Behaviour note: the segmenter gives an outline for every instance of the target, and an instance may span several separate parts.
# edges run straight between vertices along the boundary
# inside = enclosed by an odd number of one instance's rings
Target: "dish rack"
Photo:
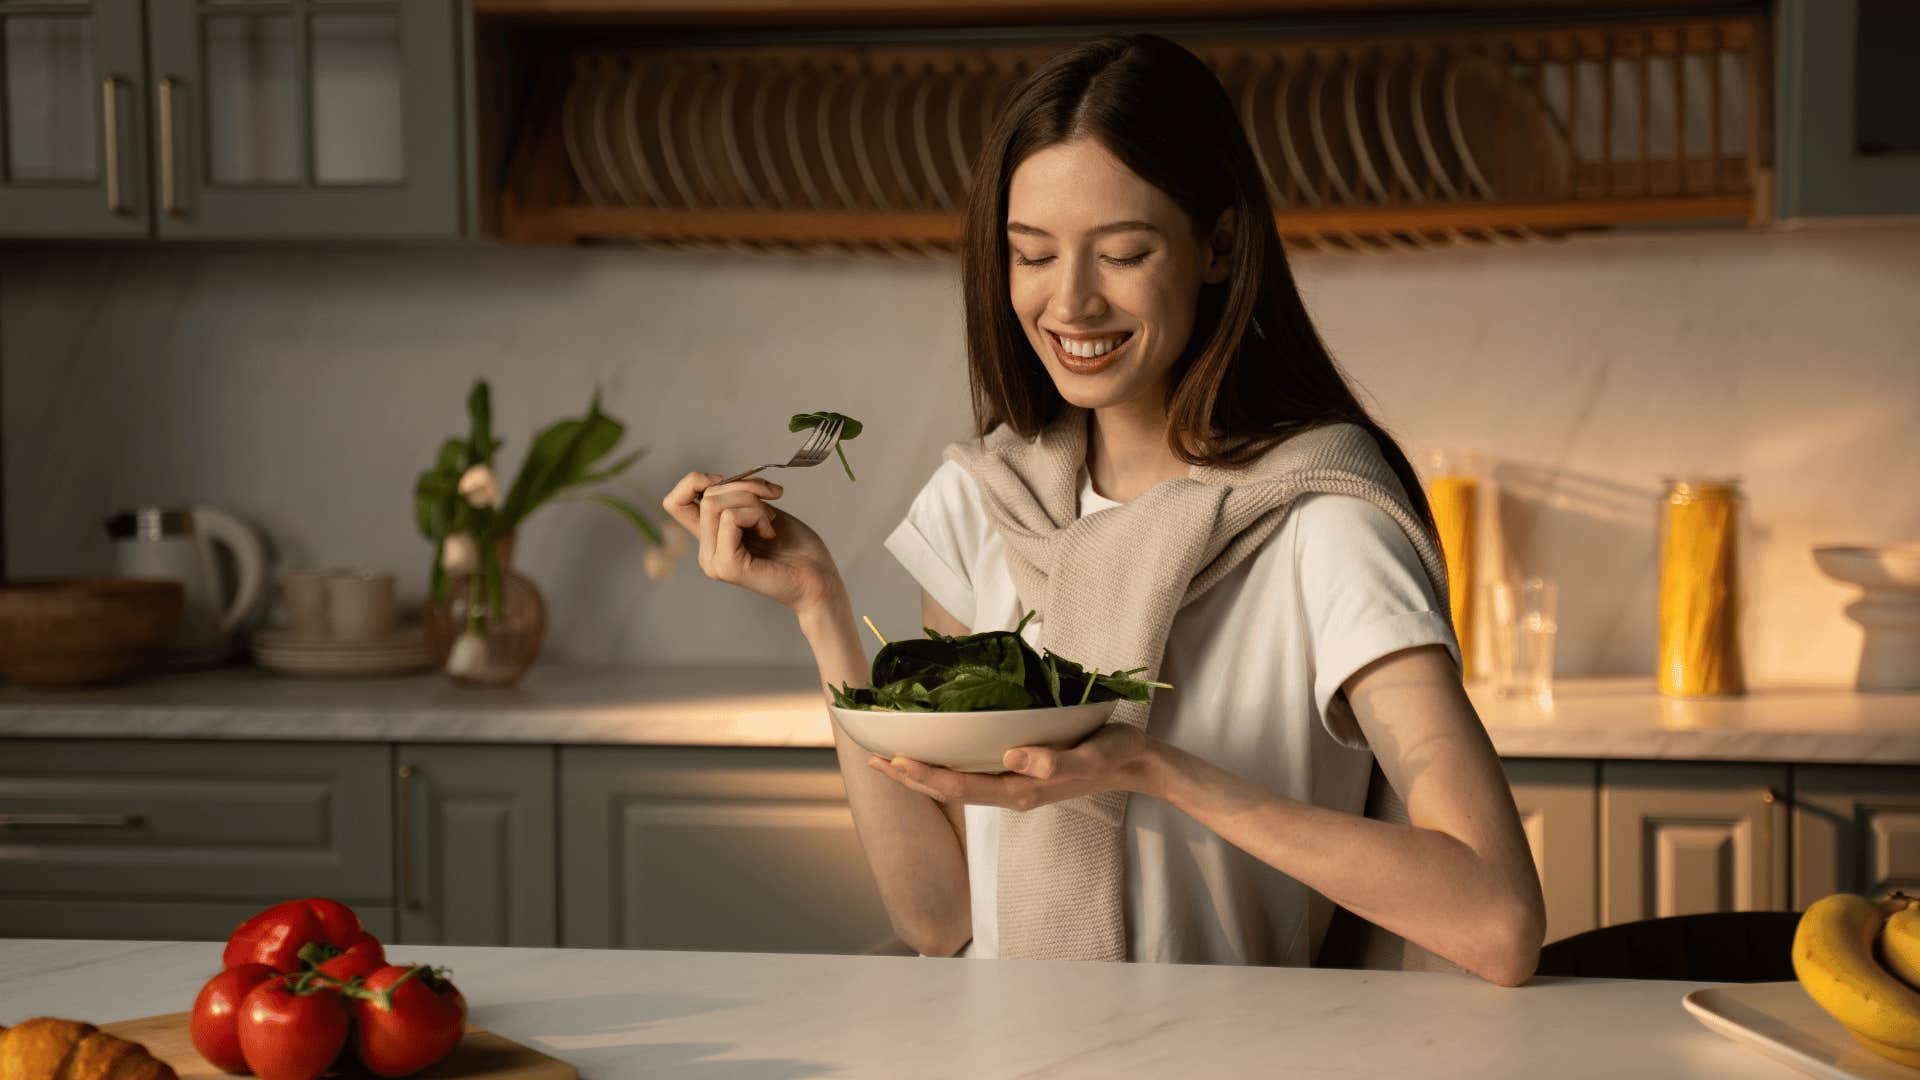
[[[1292,245],[1349,253],[1534,240],[1582,229],[1659,222],[1757,222],[1765,213],[1767,119],[1766,26],[1760,14],[1720,14],[1379,36],[1173,35],[1208,63],[1229,91],[1259,163],[1280,233]],[[516,146],[500,206],[503,235],[523,243],[615,238],[676,246],[885,252],[938,257],[955,251],[973,160],[1017,84],[1061,43],[833,45],[582,45],[548,55]]]

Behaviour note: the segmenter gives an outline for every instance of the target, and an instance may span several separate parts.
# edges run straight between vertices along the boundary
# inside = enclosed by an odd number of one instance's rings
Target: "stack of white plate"
[[[268,628],[254,632],[251,641],[254,662],[261,667],[292,675],[313,676],[365,676],[397,674],[422,670],[432,665],[421,626],[400,627],[384,639],[345,641],[301,636],[284,629]]]

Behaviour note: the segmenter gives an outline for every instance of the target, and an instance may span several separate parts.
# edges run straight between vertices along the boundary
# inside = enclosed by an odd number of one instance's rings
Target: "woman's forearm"
[[[866,764],[869,752],[849,738],[835,721],[833,728],[837,755],[857,833],[895,931],[912,947],[926,955],[953,955],[971,938],[970,898],[964,854],[951,822],[934,800],[899,785]],[[813,650],[825,691],[839,685],[866,686],[870,671],[843,589],[832,603],[800,614],[801,628]]]
[[[1532,973],[1513,969],[1511,938],[1517,921],[1526,922],[1525,903],[1503,884],[1504,876],[1466,844],[1444,832],[1369,819],[1277,795],[1188,752],[1155,739],[1141,790],[1174,806],[1231,843],[1364,918],[1493,982],[1516,986]]]

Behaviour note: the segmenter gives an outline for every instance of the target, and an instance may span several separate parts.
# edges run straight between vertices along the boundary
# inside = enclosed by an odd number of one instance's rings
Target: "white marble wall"
[[[650,452],[624,486],[646,503],[688,467],[731,470],[787,453],[786,414],[829,407],[867,419],[870,434],[849,446],[858,485],[828,467],[792,479],[790,506],[821,529],[845,566],[859,607],[886,628],[916,625],[914,591],[880,544],[945,443],[967,430],[956,271],[950,263],[576,249],[424,248],[331,250],[49,249],[0,253],[0,349],[8,566],[17,575],[102,571],[111,565],[98,518],[131,502],[206,500],[260,522],[287,562],[395,566],[417,596],[427,556],[409,515],[412,478],[444,433],[462,430],[464,386],[475,373],[492,380],[510,468],[535,425],[582,407],[593,385]],[[1815,541],[1920,539],[1920,230],[1779,233],[1660,235],[1398,257],[1302,257],[1297,272],[1328,342],[1410,448],[1445,442],[1500,458],[1508,562],[1562,582],[1561,672],[1595,674],[1651,671],[1654,496],[1662,474],[1699,471],[1743,475],[1751,501],[1746,651],[1756,679],[1847,680],[1859,638],[1841,612],[1849,592],[1817,575],[1807,551]],[[776,608],[685,571],[664,586],[646,582],[627,526],[596,508],[562,504],[541,512],[522,536],[522,563],[551,599],[550,655],[581,661],[805,660],[803,645]]]

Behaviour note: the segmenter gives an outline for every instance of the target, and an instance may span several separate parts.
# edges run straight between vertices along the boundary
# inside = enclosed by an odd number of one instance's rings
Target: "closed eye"
[[[1103,257],[1108,263],[1118,266],[1129,267],[1137,265],[1144,261],[1151,252],[1127,258]],[[1053,261],[1054,256],[1048,256],[1035,259],[1028,259],[1015,251],[1014,258],[1016,265],[1027,266],[1041,266]]]

